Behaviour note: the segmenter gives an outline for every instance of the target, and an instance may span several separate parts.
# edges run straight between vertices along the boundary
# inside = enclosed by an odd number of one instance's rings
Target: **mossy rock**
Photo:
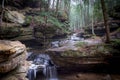
[[[18,36],[22,33],[21,32],[20,28],[16,27],[4,27],[6,28],[2,28],[0,35],[0,38],[5,39],[13,38]]]
[[[46,37],[47,38],[53,38],[55,36],[60,36],[64,35],[64,32],[59,28],[50,24],[51,25],[48,24],[46,25],[40,25],[36,27],[35,28],[35,35],[40,38]]]
[[[83,56],[83,55],[80,51],[76,51],[71,50],[67,51],[66,51],[61,54],[61,56],[68,57],[74,57]]]

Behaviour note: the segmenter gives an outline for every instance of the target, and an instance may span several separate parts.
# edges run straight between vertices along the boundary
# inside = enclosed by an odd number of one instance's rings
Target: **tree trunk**
[[[92,6],[92,35],[95,35],[94,28],[94,8]],[[93,2],[92,5],[94,5]]]
[[[53,11],[54,10],[54,6],[55,0],[53,0],[52,7]]]
[[[59,4],[59,0],[57,0],[56,8],[56,12],[55,13],[57,18],[58,8]]]
[[[101,0],[102,11],[103,11],[104,22],[106,33],[106,42],[109,43],[110,41],[110,31],[107,20],[107,14],[106,10],[105,1],[103,0]]]
[[[93,21],[94,23],[93,14],[92,17],[92,35],[95,35],[94,28]]]

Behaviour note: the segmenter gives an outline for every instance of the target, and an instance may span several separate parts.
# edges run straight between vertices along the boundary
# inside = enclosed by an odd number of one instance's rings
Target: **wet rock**
[[[23,62],[24,62],[26,55],[26,49],[25,45],[18,41],[14,41],[0,40],[0,73],[5,73],[10,71],[14,69]]]
[[[60,46],[59,43],[59,41],[53,41],[55,42],[51,42],[51,46],[52,48],[56,48]]]
[[[75,46],[76,42],[72,41],[66,41],[68,42],[64,43],[64,45],[59,47],[58,45],[61,43],[55,44],[53,45],[55,46],[57,47],[47,49],[46,51],[51,51],[55,52],[53,51],[58,52],[62,52],[70,50],[74,50],[72,51],[78,50],[78,47]],[[56,45],[57,45],[58,46],[56,46]]]

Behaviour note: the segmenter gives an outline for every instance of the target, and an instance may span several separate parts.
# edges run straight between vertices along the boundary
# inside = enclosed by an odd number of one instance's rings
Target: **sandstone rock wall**
[[[25,45],[18,41],[14,41],[0,40],[0,73],[5,73],[10,71],[14,69],[19,65],[22,63],[20,62],[24,62],[26,55],[26,49]]]

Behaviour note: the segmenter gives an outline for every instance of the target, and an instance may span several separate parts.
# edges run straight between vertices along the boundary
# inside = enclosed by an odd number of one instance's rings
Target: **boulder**
[[[12,55],[10,54],[20,53],[24,52],[25,48],[25,44],[24,46],[21,42],[17,41],[12,41],[4,40],[0,40],[0,53],[3,54],[8,54]]]
[[[26,55],[26,49],[25,45],[18,41],[12,41],[4,40],[0,40],[0,73],[5,73],[10,71],[14,69],[19,65],[22,63],[20,62],[24,62]]]
[[[6,12],[5,10],[5,19],[11,22],[16,23],[23,24],[25,21],[25,16],[23,14],[16,11],[11,11],[7,10]]]
[[[28,80],[26,77],[26,73],[28,69],[29,66],[27,61],[24,61],[24,63],[20,65],[14,70],[11,71],[10,74],[7,74],[1,78],[0,79],[3,80]]]
[[[1,63],[0,64],[0,71],[1,73],[5,73],[10,71],[14,69],[19,65],[20,65],[20,62],[24,60],[22,59],[25,57],[21,57],[24,55],[19,55],[21,56],[18,56],[7,61],[5,61]]]

